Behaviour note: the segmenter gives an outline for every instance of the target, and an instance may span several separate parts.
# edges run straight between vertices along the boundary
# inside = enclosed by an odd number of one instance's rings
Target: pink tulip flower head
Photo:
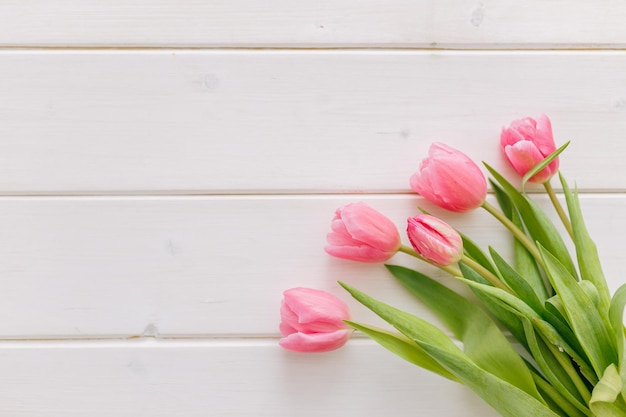
[[[458,232],[445,222],[435,217],[428,215],[419,215],[408,219],[407,234],[412,245],[418,254],[428,261],[435,265],[442,266],[446,266],[457,262],[462,258],[463,252],[463,244],[462,239]]]
[[[485,177],[479,167],[465,154],[442,143],[433,143],[429,150],[429,156],[421,162],[418,172],[411,177],[410,184],[413,190],[435,204],[450,211],[461,212],[472,210],[482,205],[485,199],[487,191],[487,185]]]
[[[332,232],[327,235],[327,245],[324,250],[331,255],[340,258],[363,262],[384,262],[394,255],[401,246],[400,235],[394,224],[386,217],[363,202],[349,204],[336,210],[335,216],[331,224]]]
[[[504,154],[509,162],[520,176],[524,176],[528,171],[556,150],[552,132],[551,123],[548,117],[542,114],[535,119],[529,117],[522,119],[513,121],[509,127],[502,129],[501,138],[501,147]],[[558,171],[559,161],[557,156],[549,165],[529,179],[530,182],[543,183],[549,180]]]
[[[280,330],[283,336],[279,342],[280,346],[288,350],[299,352],[323,352],[338,349],[346,343],[351,335],[351,331],[343,321],[349,319],[350,315],[347,305],[338,298],[331,294],[320,290],[299,287],[290,289],[285,291],[280,311],[281,317]]]

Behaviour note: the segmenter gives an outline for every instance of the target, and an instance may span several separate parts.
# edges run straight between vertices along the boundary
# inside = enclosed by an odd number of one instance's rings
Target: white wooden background
[[[497,415],[464,388],[402,362],[366,339],[356,338],[341,350],[321,355],[292,354],[277,347],[280,293],[291,286],[310,286],[331,291],[350,303],[356,320],[377,321],[348,298],[335,283],[338,278],[429,318],[379,267],[332,259],[322,251],[334,208],[351,201],[366,201],[404,227],[404,220],[425,202],[409,192],[408,180],[432,141],[444,141],[505,170],[497,145],[501,126],[516,118],[546,112],[552,119],[557,142],[573,141],[562,160],[563,172],[580,187],[589,227],[598,244],[612,290],[624,281],[623,237],[626,232],[626,24],[626,4],[623,0],[479,1],[445,0],[82,0],[0,0],[0,415],[21,417],[124,416],[378,416],[382,415],[491,416]],[[436,211],[482,244],[507,248],[507,236],[487,214],[451,215]],[[397,263],[412,264],[399,255]]]

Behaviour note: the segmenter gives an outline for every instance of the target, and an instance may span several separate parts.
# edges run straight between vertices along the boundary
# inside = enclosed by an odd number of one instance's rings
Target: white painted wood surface
[[[407,192],[409,178],[433,141],[444,141],[500,168],[505,168],[497,145],[501,127],[516,118],[544,112],[552,116],[557,142],[573,141],[562,169],[574,173],[591,166],[603,167],[578,176],[581,189],[625,190],[626,172],[622,168],[626,131],[626,53],[622,51],[522,52],[295,51],[6,51],[0,52],[0,90],[4,99],[0,104],[0,192],[7,194],[36,193],[162,193]]]
[[[359,416],[400,414],[409,410],[417,410],[417,415],[476,415],[491,417],[498,416],[463,386],[431,375],[420,369],[408,365],[369,341],[355,341],[341,350],[322,355],[299,355],[277,349],[274,340],[214,341],[148,341],[131,342],[101,341],[88,343],[74,342],[6,343],[0,347],[0,357],[5,371],[0,383],[3,394],[0,409],[4,415],[19,417],[65,416],[69,417],[150,416],[160,417],[183,416],[195,417],[216,416],[303,417],[352,415]]]
[[[573,140],[561,161],[564,173],[579,185],[590,230],[597,241],[612,290],[624,282],[622,240],[626,227],[626,171],[623,166],[626,130],[626,4],[622,1],[502,1],[418,0],[250,1],[0,0],[0,370],[0,414],[20,417],[113,416],[371,416],[412,414],[434,416],[495,416],[494,412],[466,389],[402,362],[361,336],[329,355],[297,355],[277,347],[278,307],[283,289],[300,285],[330,290],[350,303],[355,319],[376,322],[373,316],[348,299],[335,282],[340,278],[389,302],[431,318],[377,267],[329,258],[322,250],[334,208],[350,201],[366,201],[392,218],[401,229],[418,204],[442,214],[408,191],[408,179],[432,141],[444,141],[505,170],[497,146],[500,128],[515,118],[545,112],[552,118],[558,143]],[[506,234],[483,212],[444,216],[480,243],[508,250]],[[399,263],[413,264],[399,255]]]
[[[440,214],[486,249],[490,244],[508,255],[510,241],[500,225],[484,211],[450,216],[414,196],[392,195],[314,196],[180,197],[20,197],[0,199],[0,253],[4,254],[0,269],[0,317],[14,317],[0,323],[0,338],[87,338],[147,336],[176,337],[274,337],[278,335],[278,306],[284,289],[296,286],[310,286],[331,291],[346,300],[363,319],[372,319],[335,282],[340,280],[429,318],[429,314],[401,291],[381,265],[368,265],[332,258],[322,250],[335,208],[352,201],[365,201],[394,220],[402,232],[406,227],[406,218],[416,214],[418,205]],[[622,281],[622,236],[626,235],[626,199],[623,195],[595,194],[584,196],[583,203],[589,227],[603,254],[605,273],[614,291]],[[446,279],[434,269],[399,253],[392,262],[418,268]]]
[[[408,47],[431,48],[580,48],[597,47],[620,48],[626,46],[626,10],[622,0],[577,0],[574,5],[568,0],[528,0],[523,2],[490,0],[474,1],[448,0],[266,0],[261,2],[253,0],[134,0],[5,0],[0,3],[0,44],[12,46],[166,46],[217,47]]]

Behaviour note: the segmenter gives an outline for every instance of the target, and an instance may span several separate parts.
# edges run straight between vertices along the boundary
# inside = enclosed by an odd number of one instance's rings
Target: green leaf
[[[517,315],[500,305],[496,300],[492,299],[491,295],[486,294],[470,286],[472,291],[480,301],[496,319],[508,329],[518,342],[519,341],[525,348],[526,346],[525,336],[522,325]],[[488,284],[488,282],[481,277],[477,272],[461,263],[459,266],[462,273],[465,278],[479,283]]]
[[[457,338],[463,342],[465,352],[479,367],[512,384],[541,401],[541,397],[537,391],[530,372],[523,361],[491,318],[480,308],[462,296],[433,280],[420,272],[399,266],[387,265],[388,270],[415,296],[440,318]]]
[[[533,373],[534,378],[539,391],[543,397],[553,410],[558,413],[563,417],[586,417],[587,415],[576,408],[566,399],[549,383],[536,373]]]
[[[576,387],[562,367],[557,359],[542,338],[538,338],[534,327],[531,321],[525,317],[521,317],[532,356],[541,370],[554,388],[571,404],[579,410],[588,415],[589,411]]]
[[[515,296],[501,289],[488,285],[468,280],[463,278],[458,278],[471,287],[493,299],[498,300],[500,303],[505,305],[518,316],[523,316],[532,319],[540,319],[540,315],[523,301]]]
[[[544,319],[551,324],[564,339],[577,353],[580,357],[585,358],[586,363],[589,363],[586,354],[579,341],[567,322],[561,301],[558,295],[555,295],[548,300],[545,304],[546,308],[543,315]],[[598,380],[597,376],[593,379]]]
[[[610,303],[610,294],[601,266],[596,245],[589,235],[585,225],[578,197],[577,190],[572,194],[564,177],[559,174],[565,196],[574,234],[573,238],[576,249],[577,258],[580,270],[581,278],[592,282],[598,291],[600,300],[599,305],[599,309],[604,319],[607,316]]]
[[[496,182],[489,178],[489,182],[498,202],[499,205],[504,215],[512,221],[513,216],[513,212],[515,211],[513,204],[510,197],[507,194]]]
[[[557,417],[559,416],[535,398],[525,392],[479,367],[452,342],[444,333],[428,322],[376,300],[357,290],[344,284],[340,283],[352,296],[421,347],[434,359],[447,369],[504,417],[517,417],[528,415],[535,417]]]
[[[563,351],[569,355],[579,368],[581,372],[590,383],[594,384],[598,382],[598,379],[586,358],[582,357],[549,322],[533,318],[532,323],[538,332],[542,335],[546,342],[551,344],[561,351]]]
[[[519,274],[529,283],[539,298],[543,303],[549,296],[550,290],[547,286],[542,276],[536,261],[528,250],[517,239],[513,239],[514,243],[514,250],[515,268]],[[514,208],[510,198],[498,184],[490,179],[491,186],[495,194],[503,213],[521,230],[526,230],[517,210]]]
[[[429,355],[416,343],[402,335],[393,333],[386,330],[363,324],[350,321],[345,322],[355,329],[360,331],[393,353],[413,364],[456,382],[460,382],[457,378],[443,367]]]
[[[460,236],[462,237],[463,243],[463,248],[466,254],[481,265],[494,274],[498,274],[493,264],[490,260],[475,242],[465,235],[459,232]]]
[[[547,274],[562,302],[565,317],[570,327],[574,332],[597,375],[601,375],[611,363],[617,363],[617,353],[614,338],[610,336],[609,332],[600,314],[589,297],[577,282],[556,258],[540,245],[539,249],[544,259]]]
[[[590,402],[590,407],[594,415],[600,417],[625,417],[625,410],[618,408],[615,402],[622,389],[622,381],[618,371],[614,364],[611,364],[605,371],[597,385],[594,388]]]
[[[537,312],[541,314],[544,309],[543,303],[539,298],[530,284],[508,264],[504,258],[494,249],[490,246],[489,250],[493,260],[501,276],[507,285],[527,304]]]
[[[611,301],[609,314],[611,325],[615,339],[618,356],[618,365],[624,387],[626,385],[626,364],[624,352],[624,329],[623,320],[624,308],[626,304],[626,283],[618,288]],[[626,401],[626,391],[622,394]]]
[[[572,276],[576,277],[577,273],[574,264],[558,230],[552,222],[539,206],[532,200],[521,193],[500,174],[494,169],[485,163],[486,167],[510,198],[517,209],[528,232],[534,241],[538,242],[556,256],[562,265],[563,264]]]
[[[536,174],[549,165],[552,161],[558,157],[558,155],[564,151],[570,143],[568,140],[566,143],[557,149],[536,165],[525,174],[522,179],[522,185],[521,183],[522,190],[524,190],[526,183]]]

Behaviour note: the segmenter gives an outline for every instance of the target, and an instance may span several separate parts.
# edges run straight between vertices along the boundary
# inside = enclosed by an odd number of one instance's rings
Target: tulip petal
[[[434,203],[448,210],[460,212],[471,210],[481,205],[484,200],[487,190],[487,184],[485,178],[480,169],[468,156],[461,152],[444,144],[434,142],[429,149],[429,157],[422,161],[419,172],[415,173],[410,180],[411,188],[419,194]]]
[[[556,147],[553,137],[550,119],[544,114],[540,114],[537,119],[527,118],[513,121],[509,127],[502,130],[500,141],[502,150],[511,164],[520,175],[524,176],[529,170],[555,151]],[[548,180],[558,171],[559,163],[559,159],[555,158],[548,166],[532,177],[529,181],[534,182],[544,182]],[[522,154],[527,152],[527,156]]]
[[[553,137],[551,123],[549,119],[546,115],[541,114],[537,119],[537,127],[536,134],[534,142],[537,147],[543,156],[546,157],[556,150],[556,146]]]
[[[361,244],[357,245],[335,246],[336,245],[329,244],[324,248],[327,253],[333,256],[344,259],[369,263],[376,263],[383,262],[389,259],[394,253],[384,252],[370,246]]]
[[[310,334],[300,333],[294,333],[280,339],[279,343],[281,347],[292,351],[308,353],[317,352],[324,352],[334,350],[343,346],[348,340],[351,334],[351,330],[344,329],[328,333],[316,333]]]
[[[354,239],[376,248],[381,251],[394,252],[400,247],[400,237],[396,227],[387,217],[363,203],[356,203],[346,206],[341,213],[341,217],[348,232]]]
[[[284,292],[284,298],[283,302],[288,310],[297,316],[297,321],[291,320],[290,314],[287,314],[287,323],[292,327],[300,331],[315,332],[334,330],[347,327],[343,321],[349,317],[349,311],[347,305],[341,300],[333,295],[323,291],[307,288],[294,288]],[[281,307],[281,316],[284,310]]]
[[[281,332],[284,336],[299,331],[295,328],[298,322],[298,317],[289,307],[284,300],[281,303],[280,313],[281,317],[281,322],[279,327]]]
[[[279,324],[279,329],[282,335],[285,336],[298,332],[298,330],[294,328],[284,321]]]
[[[504,152],[514,169],[522,176],[540,162],[544,159],[544,157],[534,144],[533,142],[527,141],[520,141],[514,145],[505,147]],[[550,178],[553,174],[551,164],[545,168],[530,179],[531,182],[543,182]]]
[[[408,219],[407,224],[407,234],[412,245],[418,254],[435,265],[444,266],[457,262],[461,259],[463,252],[463,241],[459,234],[450,226],[438,218],[428,215],[423,214]]]
[[[501,146],[503,148],[508,145],[512,145],[516,143],[518,141],[518,137],[514,135],[512,130],[507,128],[503,128],[500,136]]]
[[[335,233],[332,232],[327,234],[327,241],[329,245],[334,246],[359,246],[364,244],[352,238],[349,234],[345,234]]]

